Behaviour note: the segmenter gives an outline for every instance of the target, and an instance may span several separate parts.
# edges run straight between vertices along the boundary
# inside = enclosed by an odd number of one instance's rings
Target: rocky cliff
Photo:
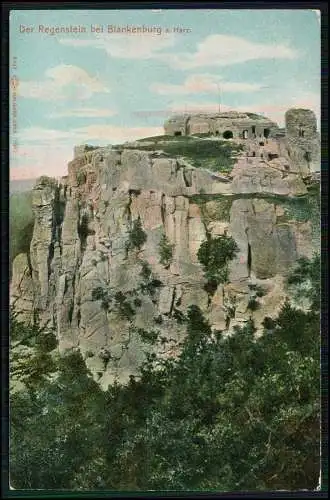
[[[247,157],[245,153],[238,157],[230,175],[224,176],[206,169],[193,167],[186,159],[166,155],[159,146],[146,150],[142,143],[119,147],[97,148],[90,151],[77,150],[75,157],[68,165],[68,175],[59,183],[46,177],[39,178],[33,190],[34,231],[29,255],[18,255],[14,261],[11,288],[11,300],[26,322],[38,315],[40,320],[56,330],[61,353],[73,348],[79,348],[96,378],[105,387],[116,379],[124,383],[130,375],[136,375],[148,352],[164,356],[176,356],[185,332],[183,319],[188,307],[198,305],[214,329],[230,332],[234,326],[253,318],[258,329],[265,316],[274,316],[285,299],[284,278],[292,264],[301,256],[311,257],[318,244],[318,184],[308,185],[286,159],[267,161],[259,157]],[[210,293],[197,253],[201,243],[209,237],[231,235],[240,249],[230,265],[229,281]],[[164,263],[161,256],[161,239],[168,242],[171,257]]]

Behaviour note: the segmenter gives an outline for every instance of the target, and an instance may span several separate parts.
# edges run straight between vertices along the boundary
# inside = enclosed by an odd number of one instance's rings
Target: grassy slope
[[[180,156],[186,158],[194,167],[201,168],[205,168],[217,172],[230,172],[234,165],[236,159],[232,157],[243,149],[241,146],[233,142],[198,138],[197,136],[193,137],[180,136],[176,137],[170,136],[157,136],[143,139],[139,141],[140,147],[148,151],[153,151],[156,146],[171,156]],[[144,145],[144,142],[154,142],[154,145]]]

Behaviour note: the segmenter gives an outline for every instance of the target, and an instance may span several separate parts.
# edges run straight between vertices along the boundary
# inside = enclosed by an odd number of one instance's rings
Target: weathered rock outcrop
[[[33,191],[34,229],[29,256],[19,255],[14,262],[11,297],[27,321],[36,310],[44,323],[48,322],[57,332],[60,350],[79,348],[96,377],[105,386],[116,378],[123,383],[131,374],[136,375],[147,353],[156,352],[164,356],[176,356],[186,331],[181,320],[190,305],[198,305],[215,329],[227,330],[253,317],[258,327],[265,315],[274,315],[284,299],[283,276],[300,255],[310,256],[313,251],[311,216],[295,217],[296,205],[307,199],[307,188],[299,175],[285,172],[256,158],[252,164],[241,158],[227,180],[211,172],[193,167],[183,160],[169,157],[161,152],[119,148],[99,148],[91,151],[76,150],[76,157],[69,164],[67,177],[59,184],[48,178],[40,178]],[[239,254],[231,263],[229,285],[220,285],[212,296],[204,288],[206,282],[202,268],[197,258],[198,249],[208,235],[216,236],[230,234],[239,246]],[[160,241],[163,234],[174,249],[168,265],[160,262]],[[249,304],[255,285],[264,286],[265,294],[260,300],[261,308],[257,311],[250,311]],[[140,230],[144,235],[141,245],[131,244],[135,221],[140,221]]]

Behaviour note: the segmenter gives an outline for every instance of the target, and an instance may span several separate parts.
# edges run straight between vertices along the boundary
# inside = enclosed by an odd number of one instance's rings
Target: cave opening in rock
[[[270,129],[266,128],[264,130],[264,137],[267,138],[269,137],[270,133]]]
[[[233,138],[233,132],[229,130],[226,130],[223,134],[223,138],[225,139],[229,139]]]
[[[248,244],[248,248],[247,263],[248,273],[248,277],[252,276],[251,275],[252,256],[251,255],[251,246],[252,245]]]
[[[175,131],[174,134],[174,136],[181,136],[182,134],[182,132],[180,131]]]
[[[243,130],[243,139],[247,139],[248,137],[248,130]]]

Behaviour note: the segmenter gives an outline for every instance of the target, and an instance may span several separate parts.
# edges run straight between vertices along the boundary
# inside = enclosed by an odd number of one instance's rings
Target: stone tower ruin
[[[292,161],[296,164],[300,165],[301,173],[306,175],[310,172],[315,172],[320,170],[320,138],[317,129],[317,122],[316,117],[313,111],[308,109],[298,109],[293,108],[288,110],[285,114],[286,139],[287,143],[288,153]]]

